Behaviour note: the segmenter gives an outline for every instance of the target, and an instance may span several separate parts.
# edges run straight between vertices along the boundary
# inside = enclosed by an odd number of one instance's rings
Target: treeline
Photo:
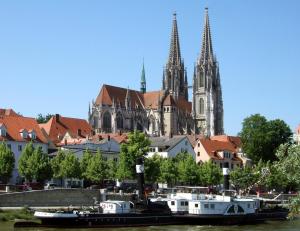
[[[120,180],[136,178],[135,167],[135,162],[138,157],[144,157],[145,163],[145,177],[146,181],[151,183],[160,182],[174,185],[178,183],[192,185],[212,185],[219,184],[222,178],[220,168],[210,162],[205,163],[201,165],[197,165],[194,159],[190,154],[184,153],[180,153],[174,158],[163,158],[157,155],[147,159],[146,154],[149,149],[150,141],[144,134],[137,131],[129,134],[128,142],[121,145],[121,151],[120,158],[118,163],[111,159],[105,161],[100,151],[92,154],[89,150],[85,150],[82,157],[78,158],[75,154],[68,150],[60,149],[54,157],[50,159],[48,155],[44,153],[41,147],[34,147],[33,143],[28,143],[23,150],[18,163],[18,170],[20,175],[28,182],[35,181],[42,183],[46,180],[53,178],[59,179],[70,178],[83,179],[89,182],[99,184],[105,179]],[[14,167],[14,156],[10,149],[8,149],[6,145],[2,143],[0,147],[0,163],[3,165],[0,169],[3,182],[7,182],[11,176],[12,171]]]

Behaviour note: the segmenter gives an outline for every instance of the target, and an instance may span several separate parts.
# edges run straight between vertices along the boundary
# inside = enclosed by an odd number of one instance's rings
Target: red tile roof
[[[223,159],[222,157],[218,155],[218,152],[221,151],[229,151],[233,153],[235,153],[238,151],[237,148],[236,144],[232,142],[229,140],[225,140],[225,137],[217,137],[213,137],[213,139],[211,138],[202,138],[199,140],[206,151],[208,155],[210,155],[211,158],[216,159]],[[236,157],[233,157],[233,160],[240,160]]]
[[[41,128],[45,131],[49,138],[54,144],[58,144],[68,131],[71,137],[76,138],[84,138],[87,136],[92,134],[92,129],[91,127],[86,120],[83,119],[64,117],[57,114],[51,118],[48,122],[43,124],[39,124]]]
[[[96,141],[94,142],[99,141],[103,139],[108,139],[108,137],[112,138],[119,143],[119,144],[124,143],[126,142],[128,138],[128,134],[126,133],[118,134],[120,133],[104,133],[102,134],[97,134],[91,137],[90,140],[94,141]]]
[[[153,91],[151,92],[147,92],[143,94],[143,96],[144,104],[145,108],[157,109],[158,107],[158,103],[159,101],[162,97],[164,93],[163,91]]]
[[[16,113],[13,109],[1,109],[0,107],[0,116],[20,116],[20,115]]]
[[[145,108],[158,109],[158,102],[162,99],[164,95],[164,91],[155,91],[143,93],[134,90],[107,85],[103,85],[100,92],[95,101],[96,105],[107,105],[111,106],[114,100],[116,106],[120,104],[123,108],[125,106],[125,102],[127,91],[129,90],[130,97],[131,101],[131,108],[136,108],[137,105],[141,108]],[[175,105],[181,110],[188,113],[191,113],[192,107],[192,103],[187,101],[181,96],[179,96],[178,100],[174,100],[174,99],[171,95],[167,95],[163,101],[163,105],[168,106]]]
[[[242,144],[241,139],[240,137],[236,136],[220,135],[216,135],[218,136],[211,136],[210,139],[213,140],[226,142],[230,142],[236,146],[236,148],[240,148]]]
[[[13,114],[10,116],[0,116],[0,124],[4,125],[7,131],[6,133],[7,133],[5,137],[0,136],[0,141],[12,140],[13,141],[30,141],[31,139],[29,136],[27,139],[23,139],[20,133],[20,131],[24,131],[26,128],[27,132],[34,130],[36,134],[36,139],[31,141],[35,142],[48,143],[47,139],[46,138],[43,134],[37,122],[34,118],[25,117],[21,116],[16,116]]]

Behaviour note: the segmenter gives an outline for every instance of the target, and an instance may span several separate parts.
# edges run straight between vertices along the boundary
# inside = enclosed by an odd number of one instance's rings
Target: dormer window
[[[21,129],[20,132],[20,134],[23,139],[27,139],[28,137],[28,133],[26,129]]]
[[[7,130],[6,132],[6,126],[5,128],[4,124],[0,124],[0,135],[1,137],[5,137],[6,135]]]
[[[224,158],[226,158],[230,159],[231,157],[231,153],[227,151],[225,151],[223,152]]]
[[[34,130],[29,130],[29,137],[33,140],[37,139],[36,138],[36,134]]]

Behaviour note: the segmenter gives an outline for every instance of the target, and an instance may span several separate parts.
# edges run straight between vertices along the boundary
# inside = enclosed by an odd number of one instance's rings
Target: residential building
[[[209,138],[206,137],[198,139],[195,144],[194,149],[196,156],[196,162],[200,164],[210,160],[222,168],[224,165],[224,163],[228,163],[231,170],[237,167],[247,166],[251,166],[251,160],[247,158],[245,154],[242,152],[241,145],[241,141],[239,137],[230,136],[224,135],[219,136],[213,136]]]
[[[0,142],[4,142],[7,146],[7,147],[11,149],[14,154],[15,158],[15,165],[10,183],[14,184],[23,182],[18,172],[18,162],[21,155],[22,151],[29,142],[32,142],[35,147],[41,146],[44,153],[48,153],[48,143],[47,139],[42,132],[37,122],[34,118],[24,117],[17,114],[12,110],[0,109]]]
[[[43,132],[48,138],[55,146],[61,146],[62,142],[67,142],[68,140],[72,140],[85,138],[89,136],[92,136],[92,129],[91,127],[86,120],[82,119],[65,117],[58,114],[54,115],[56,116],[52,116],[52,118],[47,122],[39,125]]]
[[[206,136],[218,135],[223,134],[223,107],[219,68],[218,63],[212,49],[211,35],[207,9],[206,8],[203,35],[202,49],[195,68],[193,78],[193,98],[192,102],[188,102],[188,83],[187,72],[181,54],[176,14],[173,15],[173,21],[169,54],[167,62],[163,69],[161,90],[146,92],[146,80],[144,64],[142,70],[140,91],[107,85],[103,85],[96,99],[91,101],[93,105],[89,106],[88,119],[90,124],[97,133],[115,133],[119,131],[126,132],[134,130],[140,130],[151,136],[166,136],[194,134],[202,134]]]
[[[188,138],[189,137],[182,135],[184,136],[164,137],[151,137],[149,138],[151,142],[149,149],[150,149],[148,153],[147,152],[147,157],[151,157],[155,154],[157,154],[164,158],[168,158],[175,157],[178,153],[185,152],[193,156],[194,160],[195,158],[195,153],[193,147]]]

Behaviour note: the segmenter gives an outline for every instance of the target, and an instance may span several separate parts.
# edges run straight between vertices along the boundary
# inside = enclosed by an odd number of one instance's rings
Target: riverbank
[[[32,220],[34,219],[33,212],[25,208],[21,208],[23,209],[13,210],[4,210],[0,209],[0,221],[14,221],[15,219]]]

